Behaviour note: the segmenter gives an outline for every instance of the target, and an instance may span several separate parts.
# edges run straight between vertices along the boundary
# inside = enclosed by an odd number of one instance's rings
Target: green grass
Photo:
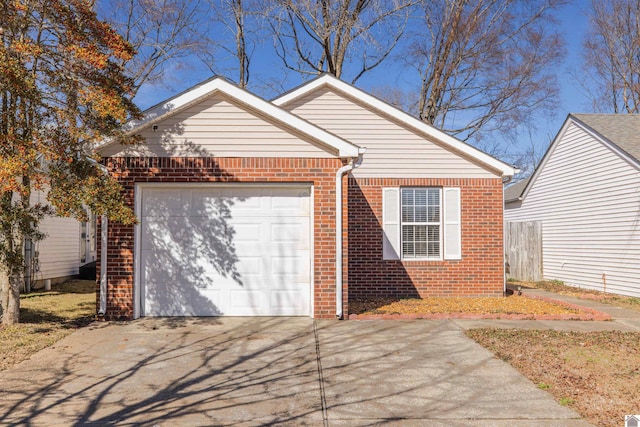
[[[559,399],[559,403],[564,406],[568,406],[574,404],[575,402],[573,399],[565,397]]]

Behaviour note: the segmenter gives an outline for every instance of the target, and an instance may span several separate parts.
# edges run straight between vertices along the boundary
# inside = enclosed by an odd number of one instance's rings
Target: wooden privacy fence
[[[505,259],[507,271],[507,277],[518,279],[524,281],[543,281],[542,253],[542,224],[539,220],[529,222],[505,222]]]

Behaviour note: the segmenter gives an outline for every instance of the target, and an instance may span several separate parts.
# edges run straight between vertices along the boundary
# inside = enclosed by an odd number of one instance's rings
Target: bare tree
[[[518,149],[511,148],[510,150],[502,159],[512,164],[517,165],[520,171],[514,178],[518,180],[530,177],[533,174],[540,163],[547,149],[553,141],[555,137],[553,133],[548,132],[543,135],[534,135],[529,129],[528,136],[528,141],[524,142],[522,147]]]
[[[261,19],[263,11],[260,4],[255,0],[208,0],[210,8],[208,18],[208,29],[203,36],[203,44],[197,55],[214,74],[235,75],[237,84],[243,88],[247,87],[250,79],[250,68],[252,55],[256,47],[260,44],[259,35],[262,28]]]
[[[385,60],[398,43],[405,29],[414,0],[272,0],[272,9],[268,12],[274,37],[276,54],[280,57],[287,68],[303,74],[317,74],[326,72],[343,79],[345,61],[355,68],[355,75],[350,79],[352,83]]]
[[[565,0],[422,0],[422,22],[411,35],[411,40],[403,57],[420,75],[418,114],[420,119],[465,140],[492,131],[509,132],[527,121],[536,110],[551,110],[558,91],[556,76],[553,67],[559,64],[564,54],[564,43],[554,28],[553,9],[562,4]]]
[[[132,45],[136,52],[133,60],[126,64],[126,69],[134,80],[134,95],[141,86],[147,83],[154,84],[165,80],[167,67],[180,65],[180,59],[185,58],[192,54],[202,41],[197,32],[206,11],[199,0],[98,0],[98,12],[100,17],[108,22]]]
[[[584,57],[587,70],[588,83],[582,82],[589,89],[595,111],[622,113],[640,113],[640,0],[610,0],[605,2],[593,0],[591,5],[590,16],[591,27],[584,44]]]
[[[371,89],[371,94],[393,106],[413,116],[417,116],[417,104],[416,97],[412,96],[411,92],[404,89],[397,85],[379,85]]]

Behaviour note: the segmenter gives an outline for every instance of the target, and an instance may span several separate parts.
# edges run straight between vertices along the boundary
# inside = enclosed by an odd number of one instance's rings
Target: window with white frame
[[[460,188],[454,187],[384,187],[383,193],[383,260],[457,260],[461,259],[461,223]]]
[[[440,258],[441,250],[441,190],[437,188],[401,188],[401,234],[402,258]]]

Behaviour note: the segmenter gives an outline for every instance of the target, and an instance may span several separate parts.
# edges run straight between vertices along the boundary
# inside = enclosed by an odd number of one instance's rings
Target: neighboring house
[[[542,221],[542,250],[544,279],[560,280],[568,284],[598,290],[625,295],[640,296],[640,270],[638,264],[640,250],[640,115],[570,114],[533,175],[524,188],[507,197],[509,189],[505,190],[505,220],[515,222]]]
[[[504,200],[506,204],[510,204],[513,202],[517,202],[521,196],[529,181],[530,177],[520,180],[508,186],[504,190]]]
[[[111,174],[124,185],[126,199],[141,221],[135,227],[109,222],[99,246],[100,265],[100,310],[109,318],[135,318],[141,316],[270,315],[341,316],[347,312],[349,299],[366,297],[491,296],[504,294],[502,181],[515,173],[514,168],[327,74],[269,102],[216,77],[146,111],[143,119],[130,124],[128,132],[145,136],[146,144],[125,147],[113,141],[98,147]]]
[[[44,280],[50,280],[54,284],[63,282],[71,278],[78,276],[80,267],[94,261],[97,253],[95,216],[88,222],[82,223],[73,218],[67,218],[51,216],[47,216],[40,222],[39,229],[46,236],[41,240],[33,243],[25,242],[25,257],[26,265],[24,290],[44,287]],[[31,200],[33,204],[37,203],[46,204],[46,192],[37,190],[32,193]]]

